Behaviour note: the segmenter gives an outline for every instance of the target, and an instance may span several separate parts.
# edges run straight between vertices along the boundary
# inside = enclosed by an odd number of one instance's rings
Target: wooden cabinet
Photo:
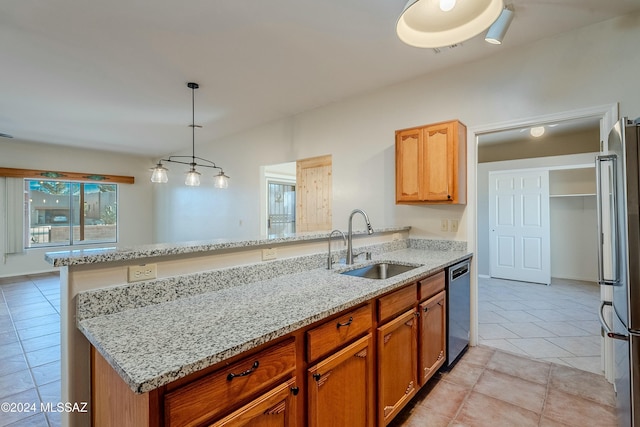
[[[420,386],[424,385],[444,363],[446,356],[446,315],[445,292],[444,290],[419,305],[419,339],[420,343],[419,364]]]
[[[347,312],[332,320],[328,321],[317,327],[312,329],[307,332],[307,353],[309,362],[313,361],[320,357],[325,355],[369,331],[372,325],[371,309],[369,304]]]
[[[378,426],[386,426],[416,393],[418,385],[417,373],[418,369],[417,360],[417,328],[416,311],[412,308],[377,329],[378,365]],[[417,296],[414,292],[414,301]]]
[[[371,348],[372,336],[369,334],[354,343],[328,357],[314,366],[308,369],[308,426],[313,427],[328,427],[339,426],[362,427],[373,427],[374,411],[373,356]]]
[[[429,125],[396,131],[396,204],[404,204],[421,203],[466,204],[466,126],[458,121],[450,121]]]
[[[164,403],[165,426],[196,426],[225,414],[235,404],[249,398],[253,395],[272,386],[292,374],[295,368],[295,348],[293,339],[289,339],[248,357],[206,376],[165,394]]]
[[[295,377],[269,391],[226,417],[209,425],[212,427],[241,427],[245,426],[258,427],[295,427],[295,416],[296,398],[299,393],[299,389],[296,384]]]
[[[306,425],[313,427],[339,426],[368,427],[387,425],[442,365],[445,358],[446,333],[445,274],[441,271],[342,312],[295,331],[273,343],[267,343],[246,353],[143,394],[135,394],[96,350],[92,348],[92,407],[93,425],[172,427],[179,426],[283,426],[290,427]]]

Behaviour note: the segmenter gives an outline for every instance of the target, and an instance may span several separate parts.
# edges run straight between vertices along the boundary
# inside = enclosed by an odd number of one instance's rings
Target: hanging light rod
[[[201,173],[196,170],[196,167],[212,168],[221,170],[218,174],[214,176],[214,186],[217,188],[227,188],[229,177],[225,175],[223,169],[210,160],[195,156],[195,127],[201,128],[203,126],[195,124],[195,89],[200,88],[198,83],[189,82],[187,85],[192,91],[192,123],[188,126],[192,128],[192,156],[170,156],[166,159],[160,159],[155,167],[151,169],[152,173],[151,180],[154,183],[164,183],[168,182],[168,177],[167,173],[168,169],[163,166],[162,162],[168,162],[188,165],[190,168],[186,174],[185,183],[188,186],[199,186]],[[177,159],[190,159],[190,162]],[[202,163],[197,163],[197,160]]]

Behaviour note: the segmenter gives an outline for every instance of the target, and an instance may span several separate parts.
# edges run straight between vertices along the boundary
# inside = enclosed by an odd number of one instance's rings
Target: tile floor
[[[616,426],[615,403],[613,388],[602,376],[574,368],[545,361],[535,360],[481,345],[469,349],[450,372],[438,373],[396,418],[391,422],[390,427],[432,427],[445,426],[468,427],[521,427],[534,426],[555,427]]]
[[[598,314],[600,302],[600,291],[595,283],[553,279],[550,286],[496,279],[479,278],[479,343],[529,357],[574,367],[595,373],[601,374],[601,336]]]
[[[29,405],[27,411],[15,412],[0,411],[0,426],[60,426],[60,413],[52,411],[41,411],[40,402],[57,404],[60,400],[60,297],[59,278],[57,274],[45,274],[43,275],[24,276],[0,280],[0,402],[25,403]]]
[[[480,347],[472,348],[451,372],[441,374],[425,388],[414,402],[394,421],[393,426],[433,425],[506,426],[616,425],[612,416],[613,388],[601,376],[568,367],[574,367],[599,373],[599,326],[597,318],[599,291],[595,285],[556,281],[549,287],[510,281],[479,279]],[[60,402],[60,376],[59,281],[57,273],[0,279],[0,402],[25,402],[38,404],[36,412],[0,412],[0,426],[60,426],[60,414],[40,411],[40,402]],[[543,359],[534,362],[528,358]]]

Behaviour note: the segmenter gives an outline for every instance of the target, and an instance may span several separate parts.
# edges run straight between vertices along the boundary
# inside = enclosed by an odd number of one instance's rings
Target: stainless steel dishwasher
[[[447,341],[446,348],[447,358],[445,363],[446,369],[451,369],[467,348],[469,343],[470,325],[470,260],[466,260],[447,268]]]

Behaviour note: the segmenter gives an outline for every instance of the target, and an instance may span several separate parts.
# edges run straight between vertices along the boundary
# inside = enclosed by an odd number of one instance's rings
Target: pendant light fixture
[[[397,22],[396,31],[399,38],[405,43],[412,46],[424,48],[436,48],[450,46],[463,42],[479,34],[485,30],[498,18],[504,7],[503,0],[475,0],[471,1],[441,0],[409,0],[406,4],[404,9]]]
[[[168,169],[163,166],[162,162],[168,162],[184,164],[189,166],[190,168],[186,174],[185,185],[190,186],[199,186],[201,173],[196,170],[196,167],[201,167],[217,169],[221,171],[214,176],[214,187],[224,189],[228,188],[228,183],[229,177],[225,175],[223,169],[210,160],[195,156],[195,127],[201,128],[203,126],[195,125],[195,89],[200,88],[197,83],[190,82],[186,84],[192,91],[192,124],[188,126],[192,128],[192,156],[171,156],[166,159],[161,159],[154,168],[150,169],[152,172],[151,181],[154,183],[164,183],[168,182],[168,178],[167,173]],[[191,159],[190,162],[179,160],[184,158]],[[201,163],[196,163],[197,159]]]

